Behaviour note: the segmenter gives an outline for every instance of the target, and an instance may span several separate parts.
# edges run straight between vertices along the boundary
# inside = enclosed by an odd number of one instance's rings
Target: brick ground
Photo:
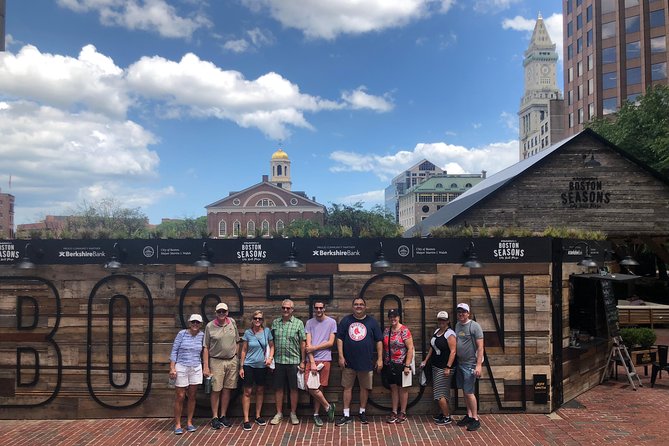
[[[639,371],[644,386],[633,392],[624,375],[619,375],[618,381],[608,381],[587,392],[554,413],[548,415],[526,414],[486,414],[481,416],[482,426],[478,432],[469,432],[453,424],[448,426],[436,426],[428,416],[409,416],[409,421],[401,425],[386,425],[381,417],[371,417],[371,422],[367,427],[356,423],[341,428],[327,422],[320,430],[304,417],[300,426],[292,426],[285,422],[278,426],[253,427],[253,431],[245,432],[241,429],[240,419],[235,419],[233,428],[215,431],[208,428],[204,419],[197,419],[198,431],[177,436],[172,434],[172,419],[58,420],[23,421],[0,420],[3,446],[19,445],[23,446],[140,445],[250,445],[254,446],[308,444],[320,446],[339,445],[435,445],[439,444],[472,445],[626,445],[669,445],[669,375],[665,373],[652,390],[640,366]],[[657,343],[668,343],[669,330],[664,330]]]

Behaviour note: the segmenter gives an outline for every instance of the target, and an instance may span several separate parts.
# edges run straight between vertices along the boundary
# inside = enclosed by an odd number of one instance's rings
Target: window
[[[650,39],[650,49],[652,54],[657,53],[665,52],[666,50],[666,37],[665,35],[653,38]]]
[[[616,63],[616,48],[614,47],[609,47],[607,48],[603,48],[602,53],[602,64]]]
[[[631,68],[627,69],[627,74],[626,85],[631,85],[640,84],[641,82],[641,70],[640,66],[635,68]]]
[[[569,128],[573,128],[574,126],[573,117],[573,113],[569,113],[568,118],[568,126]]]
[[[613,98],[605,99],[603,101],[603,114],[605,115],[610,114],[615,112],[617,107],[617,99],[618,98],[614,97]]]
[[[270,234],[270,225],[268,221],[269,220],[263,220],[261,224],[261,235],[264,236],[269,236]]]
[[[258,201],[255,206],[258,207],[274,207],[276,206],[273,200],[265,198]]]
[[[278,220],[276,223],[276,230],[279,234],[283,232],[284,228],[284,223],[282,220]]]
[[[640,93],[632,93],[634,94],[629,94],[627,97],[627,101],[631,103],[637,103],[637,100],[640,95]]]
[[[567,93],[567,104],[570,105],[572,104],[573,100],[573,94],[572,90],[569,90]]]
[[[567,25],[567,37],[571,37],[573,34],[573,22],[569,21]]]
[[[421,209],[423,213],[428,213],[430,209],[431,208],[427,205],[423,205]]]
[[[255,222],[251,220],[247,222],[247,235],[255,235]]]
[[[573,68],[574,67],[569,67],[568,70],[568,81],[569,83],[573,82],[573,77],[574,79],[573,73],[574,75]]]
[[[594,103],[590,103],[589,105],[588,103],[588,119],[590,120],[594,117],[595,113]]]
[[[601,8],[602,14],[608,14],[606,13],[614,12],[616,9],[617,0],[602,0],[601,3]]]
[[[236,220],[233,223],[233,237],[239,237],[241,230],[241,225],[240,221]]]
[[[664,9],[659,9],[661,10],[651,11],[650,14],[650,27],[652,28],[659,27],[663,27],[665,24],[665,20]]]
[[[465,186],[465,188],[471,188],[472,186],[472,184],[470,183],[466,183]]]
[[[592,14],[593,8],[592,10],[592,5],[589,5],[586,10],[586,22],[590,23],[589,22],[592,20]]]
[[[591,29],[587,31],[586,36],[586,46],[589,47],[592,45],[593,39],[593,30]]]
[[[577,54],[580,54],[582,51],[582,38],[579,37],[577,40]]]
[[[456,183],[452,183],[450,187],[452,189],[457,189],[458,187]]]
[[[635,15],[637,16],[632,16],[625,19],[625,27],[626,33],[630,33],[639,32],[640,30],[640,19],[639,15]]]
[[[577,8],[579,6],[581,6],[582,2],[582,0],[576,0],[576,4]]]
[[[578,123],[581,124],[584,122],[584,115],[583,110],[584,109],[580,108],[578,110]]]
[[[611,22],[603,23],[602,26],[602,40],[615,37],[617,33],[616,32],[616,23],[617,22],[613,21]]]
[[[218,227],[219,225],[218,236],[221,237],[226,237],[227,233],[226,227],[226,223],[224,220],[220,220]]]
[[[579,30],[581,29],[583,24],[582,21],[582,14],[578,14],[580,15],[577,15],[577,30]]]
[[[587,70],[590,71],[593,69],[594,65],[593,60],[594,62],[594,55],[591,54],[587,56]]]
[[[662,63],[651,64],[651,78],[653,81],[667,79],[667,62],[660,62]]]
[[[641,50],[640,41],[635,41],[633,42],[628,42],[626,45],[626,56],[627,60],[640,58],[641,52]]]
[[[594,94],[594,78],[590,78],[589,80],[588,78],[588,95],[590,95]]]
[[[579,84],[577,87],[577,100],[581,100],[583,97],[583,84]]]
[[[616,88],[617,84],[617,74],[614,70],[614,72],[611,72],[603,73],[602,78],[602,85],[604,90],[609,89]]]
[[[443,184],[441,183],[437,183],[435,186],[436,189],[440,189],[443,188]]]
[[[634,6],[638,6],[639,4],[639,0],[625,0],[625,8],[629,8]]]
[[[571,60],[573,56],[573,44],[570,44],[567,49],[567,54],[568,60]]]
[[[568,14],[572,13],[573,8],[573,4],[572,0],[567,0],[567,12]]]

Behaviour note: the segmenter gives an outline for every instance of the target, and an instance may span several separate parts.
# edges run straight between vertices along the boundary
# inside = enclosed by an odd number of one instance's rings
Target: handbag
[[[313,373],[309,372],[306,384],[307,389],[318,389],[320,386],[320,377],[319,373]]]
[[[300,371],[298,367],[297,374],[297,384],[299,389],[302,390],[306,390],[304,374],[304,372]]]
[[[266,345],[265,348],[265,358],[266,360],[270,357],[271,351],[268,341],[265,329],[264,328],[263,332],[265,336]],[[273,370],[274,368],[275,370],[275,361],[273,357],[270,364],[268,367]]]

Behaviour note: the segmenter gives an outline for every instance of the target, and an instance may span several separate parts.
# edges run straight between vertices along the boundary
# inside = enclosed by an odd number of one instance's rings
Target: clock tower
[[[519,144],[520,160],[524,159],[548,147],[559,140],[558,136],[562,136],[562,95],[557,86],[557,63],[558,57],[555,46],[552,42],[541,15],[539,13],[528,49],[525,52],[523,64],[524,68],[524,94],[521,100],[519,114]],[[560,116],[554,116],[551,120],[551,114]]]

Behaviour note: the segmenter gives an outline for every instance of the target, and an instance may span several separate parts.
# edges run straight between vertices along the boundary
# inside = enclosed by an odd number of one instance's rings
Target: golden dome
[[[271,160],[282,159],[289,159],[288,154],[285,152],[280,148],[272,155]]]

